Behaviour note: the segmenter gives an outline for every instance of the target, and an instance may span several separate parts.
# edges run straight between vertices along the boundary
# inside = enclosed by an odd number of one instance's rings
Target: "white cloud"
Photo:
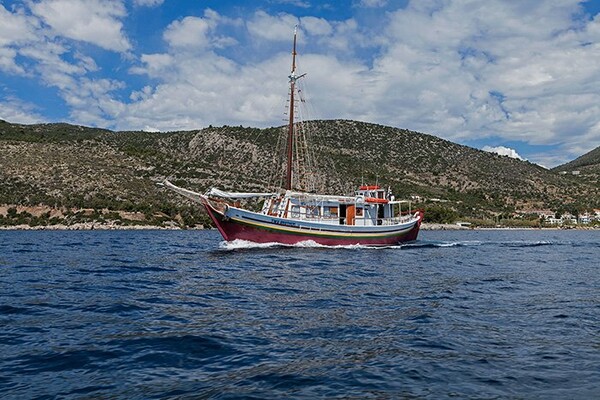
[[[47,86],[57,88],[59,94],[68,105],[73,108],[83,107],[89,105],[88,101],[84,100],[85,92],[81,92],[81,81],[85,79],[88,72],[96,71],[98,67],[92,59],[77,52],[72,55],[74,62],[68,62],[63,58],[67,55],[71,55],[68,48],[55,43],[39,42],[20,49],[20,54],[30,60],[34,66],[30,73],[35,74],[41,82]]]
[[[273,116],[281,114],[285,100],[285,86],[280,84],[285,81],[285,72],[289,67],[289,59],[288,55],[260,64],[241,67],[229,60],[212,53],[207,53],[200,56],[188,56],[174,53],[168,57],[173,57],[173,67],[167,72],[161,74],[162,82],[153,88],[146,86],[142,90],[132,93],[132,103],[126,106],[125,114],[122,115],[120,128],[148,126],[162,130],[193,129],[211,124],[220,125],[224,123],[262,125]]]
[[[124,104],[124,109],[119,119],[118,129],[149,127],[162,130],[193,129],[211,124],[218,125],[225,123],[261,126],[280,123],[279,118],[284,110],[287,87],[287,74],[291,62],[289,53],[277,53],[255,64],[251,63],[240,64],[217,53],[225,37],[218,29],[225,26],[243,29],[238,20],[226,18],[211,10],[206,10],[204,18],[188,17],[172,22],[165,30],[163,36],[168,45],[167,53],[145,54],[141,56],[140,65],[129,70],[136,74],[145,74],[160,81],[156,86],[147,85],[140,90],[131,91],[129,104]],[[293,25],[286,30],[286,39],[290,41]]]
[[[74,56],[74,59],[78,60],[78,61],[77,65],[87,71],[93,72],[98,70],[99,69],[94,59],[79,52],[75,52],[73,56]]]
[[[154,89],[150,86],[148,85],[144,87],[139,91],[135,91],[131,93],[130,98],[131,100],[136,101],[145,100],[149,98],[152,94]]]
[[[17,51],[11,48],[6,48],[0,47],[0,71],[4,70],[5,71],[10,73],[21,74],[25,74],[25,70],[20,66],[16,63],[15,59],[17,55]]]
[[[39,42],[34,44],[21,48],[19,52],[22,55],[36,61],[37,68],[39,71],[48,72],[52,71],[67,75],[79,75],[83,74],[87,71],[85,63],[78,65],[66,61],[61,57],[68,52],[68,49],[62,45],[49,42]]]
[[[126,105],[121,102],[116,100],[112,92],[124,88],[124,83],[115,80],[105,79],[96,79],[82,78],[73,82],[73,85],[64,89],[62,95],[66,103],[71,107],[70,112],[71,117],[76,121],[97,126],[108,126],[112,125],[112,120],[120,117],[126,110]]]
[[[197,51],[202,52],[213,48],[220,49],[237,44],[236,40],[228,36],[220,36],[215,33],[215,29],[219,24],[226,25],[239,26],[241,21],[222,17],[211,9],[207,9],[204,14],[204,17],[193,17],[189,16],[179,20],[174,21],[168,26],[163,34],[163,38],[174,51]]]
[[[174,57],[168,54],[143,54],[141,57],[141,62],[145,65],[142,67],[139,66],[130,68],[130,72],[136,74],[146,74],[150,77],[155,78],[159,78],[165,74],[173,65],[174,61]]]
[[[12,13],[5,9],[1,3],[0,6],[0,47],[23,43],[33,40],[37,37],[34,32],[37,26],[35,19],[25,15],[21,12]]]
[[[154,127],[153,127],[146,125],[142,130],[146,132],[157,133],[155,132],[160,132],[160,130]]]
[[[195,17],[186,17],[180,21],[174,21],[168,26],[163,36],[165,40],[171,47],[181,49],[198,49],[202,50],[210,46],[210,41],[209,32],[211,28],[211,23],[206,19]]]
[[[324,36],[331,35],[333,31],[333,28],[330,23],[326,20],[322,18],[310,17],[300,17],[300,23],[303,29],[310,35],[315,35],[319,36],[326,35]]]
[[[301,8],[310,8],[311,4],[307,1],[297,0],[271,0],[272,2],[282,4],[288,4]]]
[[[44,122],[44,118],[36,112],[36,106],[32,104],[24,102],[21,100],[13,96],[8,96],[2,101],[0,101],[0,119],[13,123],[30,124]]]
[[[165,1],[163,0],[134,0],[134,4],[137,6],[154,7],[156,7],[160,5]]]
[[[98,71],[99,67],[94,59],[78,50],[72,50],[68,41],[58,34],[66,16],[73,17],[72,25],[73,31],[65,32],[66,36],[79,40],[86,40],[85,32],[81,31],[81,23],[90,22],[92,26],[88,33],[107,27],[99,16],[114,17],[125,14],[121,3],[117,2],[45,1],[37,3],[28,3],[32,11],[39,15],[27,15],[25,9],[13,7],[13,12],[9,12],[0,5],[0,69],[10,73],[16,73],[32,77],[44,85],[58,89],[58,93],[69,107],[69,112],[76,122],[89,122],[108,124],[102,116],[118,117],[121,105],[112,99],[112,92],[123,87],[123,83],[114,80],[100,79],[90,79],[87,74]],[[33,105],[21,101],[16,98],[11,98],[2,102],[1,106],[2,116],[12,122],[34,123],[44,119],[36,113]],[[83,12],[82,7],[87,9],[86,18],[77,18]],[[54,29],[50,30],[41,23],[42,18]],[[111,38],[111,29],[104,33],[106,40]],[[94,115],[93,119],[80,119],[84,116]],[[110,10],[105,7],[116,7]],[[101,45],[101,40],[95,43]]]
[[[43,0],[37,3],[30,3],[31,11],[52,28],[56,34],[71,39],[87,42],[111,51],[124,52],[130,50],[131,45],[123,32],[123,24],[120,19],[126,16],[126,10],[122,0]]]
[[[367,8],[373,8],[382,7],[388,4],[388,0],[360,0],[359,2],[359,6]]]
[[[282,41],[286,42],[290,41],[290,33],[299,22],[298,18],[289,14],[271,15],[263,11],[257,11],[247,23],[247,28],[250,34],[259,39],[271,41]]]
[[[484,151],[498,154],[503,156],[507,156],[511,158],[519,159],[520,160],[524,160],[517,152],[516,150],[503,146],[492,147],[490,146],[485,146],[481,149]]]
[[[6,10],[2,4],[0,4],[0,71],[21,75],[26,75],[25,69],[17,63],[16,58],[18,55],[18,47],[36,40],[36,30],[38,26],[36,19],[25,15],[21,9],[13,13]]]

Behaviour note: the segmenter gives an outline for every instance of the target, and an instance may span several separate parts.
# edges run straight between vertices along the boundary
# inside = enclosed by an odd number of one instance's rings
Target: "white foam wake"
[[[461,247],[484,245],[484,242],[478,241],[455,241],[449,242],[427,241],[420,241],[384,246],[373,246],[356,244],[350,245],[325,245],[317,243],[312,240],[302,241],[295,244],[284,244],[275,242],[263,243],[259,243],[237,239],[233,241],[224,241],[220,243],[219,248],[227,251],[245,249],[291,248],[317,248],[340,249],[407,249],[430,248]]]
[[[337,245],[333,246],[320,244],[312,240],[301,241],[295,244],[284,244],[275,242],[263,243],[259,243],[237,239],[229,242],[225,241],[220,243],[219,248],[223,250],[257,249],[274,248],[282,247],[285,248],[322,248],[345,249],[372,249],[396,247],[396,246],[376,247],[356,244],[352,245]]]

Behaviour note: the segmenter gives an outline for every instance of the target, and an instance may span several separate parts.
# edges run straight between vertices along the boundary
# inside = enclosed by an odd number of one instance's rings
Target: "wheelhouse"
[[[409,201],[396,201],[390,190],[383,189],[379,186],[371,186],[362,186],[355,192],[355,196],[339,196],[315,195],[288,191],[285,195],[271,197],[264,202],[261,213],[270,216],[328,224],[358,226],[395,225],[411,219],[411,206]]]

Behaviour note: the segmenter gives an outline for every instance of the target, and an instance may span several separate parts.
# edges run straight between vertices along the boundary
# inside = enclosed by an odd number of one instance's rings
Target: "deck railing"
[[[363,216],[355,216],[353,225],[357,226],[394,225],[410,221],[414,214],[403,213],[403,215],[389,218],[366,218]],[[326,223],[340,223],[340,225],[347,225],[348,221],[348,218],[341,218],[335,215],[326,216],[318,215],[311,213],[289,212],[289,218],[301,219],[306,221]]]

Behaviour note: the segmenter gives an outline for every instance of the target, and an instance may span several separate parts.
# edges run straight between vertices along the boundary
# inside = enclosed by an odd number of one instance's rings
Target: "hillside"
[[[166,177],[191,189],[203,191],[212,186],[238,190],[265,190],[268,182],[273,182],[273,154],[277,153],[277,137],[285,131],[285,127],[262,129],[235,127],[210,127],[197,131],[159,133],[137,132],[119,132],[62,124],[19,125],[1,121],[0,126],[0,202],[5,208],[43,206],[41,215],[20,219],[25,222],[46,223],[68,218],[72,221],[115,218],[121,223],[179,224],[187,226],[207,223],[199,207],[155,185]],[[312,121],[311,126],[316,164],[313,171],[325,191],[349,193],[362,182],[378,182],[390,185],[397,197],[416,196],[443,200],[444,207],[453,209],[461,215],[480,217],[494,213],[533,208],[578,209],[600,206],[600,194],[596,185],[525,162],[459,145],[433,136],[405,130],[353,121]],[[17,220],[13,209],[11,222]]]
[[[555,170],[573,170],[579,168],[592,167],[596,168],[600,166],[600,147],[597,148],[585,154],[570,162],[555,168]]]
[[[573,175],[573,173],[577,174],[580,180],[583,180],[590,184],[600,187],[600,147],[597,148],[585,154],[570,162],[554,168],[554,171],[560,173]]]

